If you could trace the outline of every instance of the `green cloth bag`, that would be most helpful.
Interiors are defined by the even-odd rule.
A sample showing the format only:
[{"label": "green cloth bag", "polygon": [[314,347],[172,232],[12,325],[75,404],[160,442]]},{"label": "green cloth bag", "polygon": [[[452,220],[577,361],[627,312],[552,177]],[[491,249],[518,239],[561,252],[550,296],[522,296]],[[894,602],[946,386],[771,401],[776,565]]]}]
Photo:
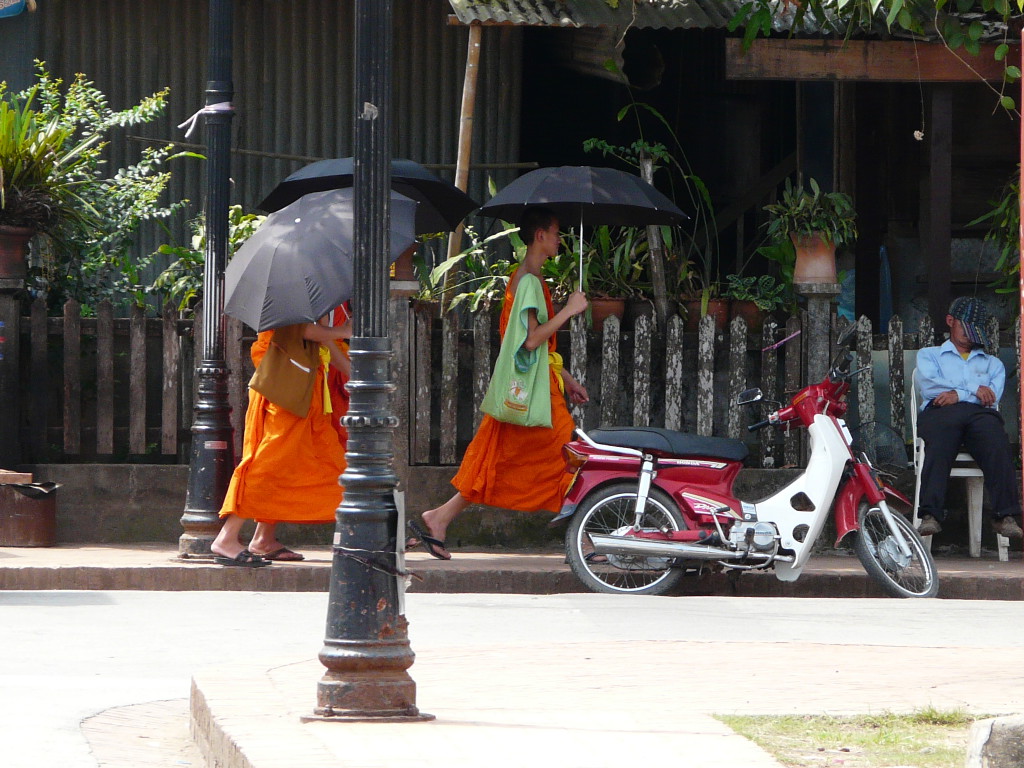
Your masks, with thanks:
[{"label": "green cloth bag", "polygon": [[539,278],[531,274],[524,274],[519,281],[505,333],[488,389],[481,406],[482,411],[503,422],[531,427],[538,426],[551,427],[551,409],[547,344],[535,350],[528,350],[523,347],[529,333],[528,312],[532,309],[536,311],[538,322],[545,323],[548,319],[547,306],[543,289]]}]

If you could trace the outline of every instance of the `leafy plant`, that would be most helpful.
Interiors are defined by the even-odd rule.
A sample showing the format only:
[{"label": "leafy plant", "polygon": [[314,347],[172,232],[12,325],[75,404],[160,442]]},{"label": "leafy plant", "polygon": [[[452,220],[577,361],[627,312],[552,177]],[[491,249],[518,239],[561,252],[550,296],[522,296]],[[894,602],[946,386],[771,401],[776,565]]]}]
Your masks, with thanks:
[{"label": "leafy plant", "polygon": [[147,294],[141,276],[157,254],[136,257],[133,253],[138,232],[145,222],[164,222],[183,209],[188,200],[162,202],[170,177],[164,163],[179,157],[201,157],[192,153],[175,153],[172,146],[144,149],[138,162],[106,175],[104,153],[107,136],[115,131],[151,122],[165,111],[168,92],[166,88],[121,111],[112,110],[105,95],[81,73],[67,83],[50,76],[43,62],[36,62],[36,84],[13,95],[0,83],[0,101],[6,104],[1,131],[14,131],[15,143],[28,150],[20,155],[0,153],[0,164],[4,168],[5,209],[13,198],[50,209],[50,215],[35,219],[37,228],[48,236],[36,250],[39,256],[29,268],[29,283],[34,292],[47,296],[52,307],[72,297],[88,307],[106,298],[143,304]]},{"label": "leafy plant", "polygon": [[[482,239],[472,226],[466,226],[464,231],[470,242],[469,246],[456,255],[446,259],[428,272],[421,258],[417,264],[422,288],[416,297],[424,300],[439,300],[446,289],[454,292],[447,311],[452,311],[465,302],[470,311],[475,313],[501,301],[507,288],[509,277],[518,265],[526,246],[518,236],[518,228],[506,225],[506,229]],[[493,245],[504,238],[510,239],[515,255],[512,259],[496,257]],[[446,280],[450,274],[459,274],[459,282],[447,286]]]},{"label": "leafy plant", "polygon": [[[601,139],[593,138],[584,142],[584,151],[599,151],[605,157],[612,156],[627,165],[642,171],[646,162],[650,164],[650,182],[659,169],[667,169],[673,200],[684,200],[683,208],[694,213],[685,225],[673,229],[660,227],[667,254],[665,269],[667,286],[673,286],[685,296],[702,298],[702,305],[706,308],[708,298],[717,293],[719,242],[714,208],[709,190],[703,180],[693,172],[677,135],[665,117],[651,105],[633,100],[630,92],[631,102],[619,110],[616,118],[620,122],[632,114],[640,137],[629,145],[615,146]],[[645,136],[643,117],[651,119],[671,140],[675,148],[674,153],[664,143],[648,140]],[[610,71],[621,75],[616,64],[610,60],[603,65]]]},{"label": "leafy plant", "polygon": [[0,83],[0,225],[29,228],[45,234],[57,235],[63,230],[84,229],[91,221],[92,207],[79,196],[77,188],[83,184],[83,172],[90,159],[85,151],[99,142],[99,136],[93,135],[76,142],[73,129],[60,123],[56,116],[42,114],[35,108],[41,85],[36,85],[14,97],[6,92],[6,83]]},{"label": "leafy plant", "polygon": [[777,283],[774,277],[770,275],[752,276],[743,276],[735,274],[726,275],[726,283],[722,290],[722,297],[740,301],[752,301],[760,310],[771,313],[785,304],[785,286]]},{"label": "leafy plant", "polygon": [[778,265],[779,277],[778,283],[783,289],[781,306],[789,312],[794,312],[797,307],[797,299],[794,288],[794,276],[796,257],[795,247],[789,237],[777,242],[769,243],[756,249],[757,254]]},{"label": "leafy plant", "polygon": [[857,238],[856,213],[850,197],[840,192],[823,193],[814,178],[809,180],[810,192],[800,186],[795,186],[787,179],[783,193],[779,202],[765,206],[764,210],[770,214],[767,230],[768,238],[775,242],[789,239],[790,235],[806,236],[819,233],[838,246],[852,242]]},{"label": "leafy plant", "polygon": [[993,209],[970,222],[968,226],[973,226],[989,222],[989,229],[984,238],[985,242],[990,243],[999,249],[999,257],[995,266],[996,271],[1001,272],[1001,277],[990,285],[999,293],[1015,293],[1020,290],[1019,277],[1020,199],[1019,167],[1018,171],[1004,187],[1001,196],[992,203]]},{"label": "leafy plant", "polygon": [[[174,262],[161,272],[147,288],[147,292],[160,296],[162,300],[178,301],[179,311],[191,310],[202,295],[207,234],[205,216],[201,214],[189,223],[192,233],[190,246],[161,245],[158,252],[163,255],[174,257]],[[228,261],[245,241],[255,233],[266,217],[262,215],[244,212],[240,204],[229,207],[228,222]]]},{"label": "leafy plant", "polygon": [[[583,244],[583,290],[589,297],[627,298],[650,294],[650,285],[646,272],[648,249],[646,229],[637,227],[613,227],[602,225],[593,228]],[[565,234],[557,265],[567,262],[571,265],[561,273],[566,277],[566,283],[556,286],[555,294],[562,296],[576,289],[579,279],[579,240],[576,232]]]}]

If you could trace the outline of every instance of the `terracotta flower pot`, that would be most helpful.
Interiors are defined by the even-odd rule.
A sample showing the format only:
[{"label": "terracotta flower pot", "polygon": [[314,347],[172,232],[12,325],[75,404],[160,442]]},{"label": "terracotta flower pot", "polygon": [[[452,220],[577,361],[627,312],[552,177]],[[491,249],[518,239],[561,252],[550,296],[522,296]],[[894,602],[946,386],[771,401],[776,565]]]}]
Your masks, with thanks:
[{"label": "terracotta flower pot", "polygon": [[28,243],[35,232],[29,228],[0,225],[0,278],[11,279],[23,279],[26,274],[26,266]]},{"label": "terracotta flower pot", "polygon": [[413,261],[418,245],[418,243],[409,248],[401,254],[391,267],[391,279],[398,281],[416,281],[417,279],[414,268]]},{"label": "terracotta flower pot", "polygon": [[610,316],[615,316],[621,321],[623,317],[625,309],[625,300],[622,298],[595,298],[590,300],[590,307],[592,328],[595,333],[602,333],[605,319]]},{"label": "terracotta flower pot", "polygon": [[797,284],[804,283],[837,283],[835,251],[835,244],[820,234],[816,233],[811,235],[790,235],[796,251],[796,258],[794,270],[793,282]]},{"label": "terracotta flower pot", "polygon": [[748,331],[754,333],[759,333],[763,328],[764,318],[764,314],[754,301],[748,300],[740,300],[732,299],[730,307],[730,322],[737,317],[742,317],[746,323]]},{"label": "terracotta flower pot", "polygon": [[[721,331],[726,328],[729,318],[729,299],[708,299],[707,314],[713,317],[716,330]],[[702,299],[689,299],[682,302],[686,309],[686,316],[685,331],[698,331],[701,316]]]}]

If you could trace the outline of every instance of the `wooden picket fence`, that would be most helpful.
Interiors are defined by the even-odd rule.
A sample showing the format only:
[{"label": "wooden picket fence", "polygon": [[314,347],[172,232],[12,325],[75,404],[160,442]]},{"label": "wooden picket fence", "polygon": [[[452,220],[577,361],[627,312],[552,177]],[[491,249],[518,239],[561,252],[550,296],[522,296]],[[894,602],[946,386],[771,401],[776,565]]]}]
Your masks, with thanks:
[{"label": "wooden picket fence", "polygon": [[[38,299],[31,305],[30,315],[21,320],[21,453],[26,464],[60,461],[105,461],[188,462],[193,417],[195,352],[202,344],[194,335],[202,326],[180,317],[173,306],[166,307],[161,318],[149,318],[137,307],[128,318],[115,318],[109,301],[97,306],[95,316],[83,317],[79,303],[67,301],[60,317],[48,317],[44,300]],[[230,371],[229,390],[236,449],[240,449],[247,395],[246,384],[253,369],[247,353],[254,336],[237,321],[228,318],[225,357]]]},{"label": "wooden picket fence", "polygon": [[[94,317],[83,317],[78,304],[69,301],[60,317],[48,317],[41,299],[21,321],[21,450],[25,463],[79,461],[188,463],[190,448],[196,355],[203,345],[194,335],[201,327],[168,307],[161,318],[148,318],[138,309],[127,318],[115,318],[109,304],[100,304]],[[666,331],[659,333],[651,316],[642,314],[630,323],[609,319],[600,335],[589,331],[582,316],[559,334],[558,343],[570,372],[590,390],[590,404],[572,407],[573,418],[586,429],[604,425],[647,425],[743,439],[751,446],[751,466],[775,467],[801,465],[800,437],[767,430],[752,436],[744,427],[761,416],[755,411],[732,406],[738,392],[759,385],[767,399],[781,400],[805,384],[806,345],[800,316],[769,319],[758,334],[749,333],[742,318],[734,319],[726,329],[717,329],[712,318],[703,318],[696,332],[685,331],[683,318],[673,317]],[[468,325],[412,308],[392,315],[398,323],[407,318],[408,328],[393,337],[409,341],[399,371],[396,398],[407,398],[408,424],[401,425],[395,438],[408,441],[409,464],[456,465],[480,421],[479,409],[499,347],[495,314],[479,312]],[[857,423],[882,421],[906,438],[904,354],[934,343],[929,322],[907,333],[899,317],[891,318],[887,335],[875,334],[865,317],[858,322],[857,367],[872,367],[872,352],[884,352],[889,378],[889,408],[878,410],[870,375],[859,376],[852,392]],[[256,335],[236,320],[227,319],[225,358],[236,456],[240,455],[248,381],[253,372],[248,349]],[[1009,375],[1002,411],[1016,413],[1019,401],[1019,377]],[[1015,329],[1003,333],[1002,346],[1020,349]],[[833,321],[832,340],[846,324]],[[998,338],[998,325],[993,321],[991,338]]]},{"label": "wooden picket fence", "polygon": [[[734,318],[726,329],[717,329],[711,316],[701,319],[697,332],[685,332],[683,318],[671,317],[666,331],[659,334],[652,317],[641,314],[629,328],[614,318],[606,320],[601,336],[588,332],[582,316],[573,319],[570,331],[559,333],[558,346],[572,375],[589,389],[590,403],[570,408],[576,423],[585,429],[613,425],[654,426],[745,440],[751,448],[750,465],[763,467],[800,466],[803,452],[800,433],[782,434],[770,429],[751,436],[744,427],[762,416],[733,404],[738,393],[750,387],[760,386],[766,400],[783,400],[806,384],[806,341],[801,334],[802,317],[768,318],[759,334],[751,334],[743,318]],[[410,367],[415,401],[410,408],[410,464],[457,464],[481,417],[479,409],[499,345],[494,320],[487,312],[475,315],[470,329],[461,329],[458,321],[412,311],[412,359]],[[862,317],[857,325],[856,367],[869,369],[856,378],[851,394],[853,426],[875,422],[887,424],[907,441],[905,354],[934,343],[932,327],[927,317],[909,334],[898,316],[890,319],[887,334],[873,334],[870,320]],[[889,375],[889,412],[877,413],[872,371],[872,351],[885,351]],[[1005,393],[1001,409],[1018,412],[1019,378]],[[1003,346],[1014,346],[1020,359],[1016,328],[1003,334]],[[831,344],[849,322],[833,318]],[[1000,339],[998,323],[993,319],[990,339]]]}]

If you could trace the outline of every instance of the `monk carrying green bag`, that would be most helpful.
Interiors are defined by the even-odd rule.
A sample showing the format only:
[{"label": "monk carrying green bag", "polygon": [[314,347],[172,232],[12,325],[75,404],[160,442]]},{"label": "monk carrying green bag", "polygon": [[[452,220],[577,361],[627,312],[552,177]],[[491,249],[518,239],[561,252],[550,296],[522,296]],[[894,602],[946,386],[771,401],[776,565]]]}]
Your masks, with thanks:
[{"label": "monk carrying green bag", "polygon": [[527,273],[520,278],[509,319],[489,386],[480,409],[500,421],[528,427],[538,426],[551,427],[551,412],[548,356],[546,343],[540,349],[528,350],[523,346],[529,333],[529,310],[535,310],[539,324],[547,323],[548,313],[542,285],[538,277]]}]

